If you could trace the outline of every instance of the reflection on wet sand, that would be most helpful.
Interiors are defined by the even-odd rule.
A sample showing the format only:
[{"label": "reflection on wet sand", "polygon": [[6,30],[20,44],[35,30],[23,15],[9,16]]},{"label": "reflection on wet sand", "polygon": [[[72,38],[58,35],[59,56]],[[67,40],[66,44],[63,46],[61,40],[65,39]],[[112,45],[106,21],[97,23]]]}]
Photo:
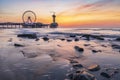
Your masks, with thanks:
[{"label": "reflection on wet sand", "polygon": [[[120,32],[119,32],[115,30],[103,30],[103,34],[100,29],[96,30],[88,29],[58,29],[54,30],[50,29],[49,30],[41,29],[19,29],[14,30],[10,29],[12,30],[1,30],[0,33],[0,62],[0,80],[61,80],[70,79],[70,76],[66,75],[70,73],[72,74],[75,73],[73,76],[75,77],[76,75],[76,71],[79,72],[79,75],[83,74],[89,77],[91,73],[97,80],[108,80],[105,75],[114,74],[109,76],[111,79],[118,80],[120,73],[119,71],[120,67],[119,59],[120,54],[119,43],[119,39],[118,41],[114,40],[119,37],[120,33]],[[33,33],[37,34],[37,40],[35,39],[29,39],[29,37],[17,37],[18,34],[27,34],[25,33],[33,34]],[[87,68],[91,65],[93,65],[92,68],[95,68],[94,64],[100,66],[100,70],[93,72],[89,71]],[[117,71],[113,69],[116,68],[118,72],[117,74],[112,72]],[[104,32],[109,31],[112,32],[109,34]],[[110,71],[105,72],[107,68]],[[117,49],[115,46],[112,45],[117,45]],[[88,35],[87,32],[91,34]],[[23,45],[25,46],[20,46]]]}]

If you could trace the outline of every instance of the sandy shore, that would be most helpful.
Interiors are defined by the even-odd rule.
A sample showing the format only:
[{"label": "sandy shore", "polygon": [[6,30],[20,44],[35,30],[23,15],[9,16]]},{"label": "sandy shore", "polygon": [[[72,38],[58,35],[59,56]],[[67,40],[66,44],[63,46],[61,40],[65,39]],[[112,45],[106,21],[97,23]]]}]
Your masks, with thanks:
[{"label": "sandy shore", "polygon": [[[118,31],[115,32],[115,30],[111,30],[109,31],[113,33],[108,34],[106,31],[106,34],[101,36],[101,32],[98,31],[101,29],[90,30],[68,29],[62,29],[52,30],[46,29],[48,30],[42,29],[44,30],[38,29],[33,29],[35,30],[29,29],[19,29],[10,30],[5,29],[7,30],[0,30],[0,80],[74,80],[74,78],[70,79],[72,78],[68,75],[71,74],[75,74],[72,76],[76,76],[76,71],[85,71],[93,75],[96,79],[97,80],[119,80],[120,78],[120,41],[116,38],[119,38],[120,32]],[[37,36],[37,38],[32,39],[24,37],[17,37],[18,34],[33,34],[34,32]],[[90,71],[89,68],[92,65],[99,65],[100,69],[95,71]],[[107,77],[103,75],[100,74],[104,71],[110,78]],[[86,33],[90,33],[92,32],[97,34],[92,34],[86,35]],[[76,45],[79,48],[75,48]],[[79,75],[80,75],[84,73],[79,73]],[[81,69],[81,66],[78,65],[83,65]],[[84,34],[85,31],[89,31],[85,33]],[[116,71],[118,73],[113,73]],[[96,80],[94,79],[89,79],[91,80]],[[76,69],[76,65],[77,63],[77,67]],[[79,80],[79,77],[78,79],[75,80]],[[105,32],[104,29],[103,32]],[[80,50],[83,49],[83,51]]]}]

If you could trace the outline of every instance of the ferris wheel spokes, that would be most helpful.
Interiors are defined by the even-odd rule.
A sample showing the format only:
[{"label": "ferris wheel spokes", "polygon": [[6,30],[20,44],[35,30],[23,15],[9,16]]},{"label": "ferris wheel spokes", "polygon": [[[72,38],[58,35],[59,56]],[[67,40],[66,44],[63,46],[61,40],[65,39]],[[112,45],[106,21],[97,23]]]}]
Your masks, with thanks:
[{"label": "ferris wheel spokes", "polygon": [[23,14],[22,19],[24,24],[32,24],[36,22],[36,15],[33,11],[27,10],[29,11],[25,11]]}]

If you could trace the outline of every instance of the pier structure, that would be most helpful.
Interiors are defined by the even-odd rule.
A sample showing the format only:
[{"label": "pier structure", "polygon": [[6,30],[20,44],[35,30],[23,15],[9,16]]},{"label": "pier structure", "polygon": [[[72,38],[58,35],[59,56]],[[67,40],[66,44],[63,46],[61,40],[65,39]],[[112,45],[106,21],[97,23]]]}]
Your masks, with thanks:
[{"label": "pier structure", "polygon": [[20,23],[6,22],[4,23],[0,23],[0,29],[10,29],[23,28],[49,28],[49,24],[36,23],[30,24]]},{"label": "pier structure", "polygon": [[13,29],[18,28],[22,28],[23,23],[17,23],[7,22],[3,22],[5,23],[0,23],[0,29]]},{"label": "pier structure", "polygon": [[53,21],[51,24],[45,24],[40,22],[36,22],[37,17],[36,16],[36,15],[33,11],[29,10],[27,11],[25,11],[22,16],[23,23],[7,22],[1,23],[0,24],[0,29],[10,29],[23,28],[57,28],[58,27],[58,23],[56,23],[56,17],[55,13],[52,15]]}]

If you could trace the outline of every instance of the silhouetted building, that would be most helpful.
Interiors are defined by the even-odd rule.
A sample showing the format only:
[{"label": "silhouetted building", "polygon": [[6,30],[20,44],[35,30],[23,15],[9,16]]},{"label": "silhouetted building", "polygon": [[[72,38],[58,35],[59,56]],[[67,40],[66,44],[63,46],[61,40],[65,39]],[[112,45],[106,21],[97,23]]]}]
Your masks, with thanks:
[{"label": "silhouetted building", "polygon": [[56,17],[55,12],[52,16],[53,20],[53,23],[50,24],[50,28],[57,28],[58,27],[58,23],[56,23]]}]

